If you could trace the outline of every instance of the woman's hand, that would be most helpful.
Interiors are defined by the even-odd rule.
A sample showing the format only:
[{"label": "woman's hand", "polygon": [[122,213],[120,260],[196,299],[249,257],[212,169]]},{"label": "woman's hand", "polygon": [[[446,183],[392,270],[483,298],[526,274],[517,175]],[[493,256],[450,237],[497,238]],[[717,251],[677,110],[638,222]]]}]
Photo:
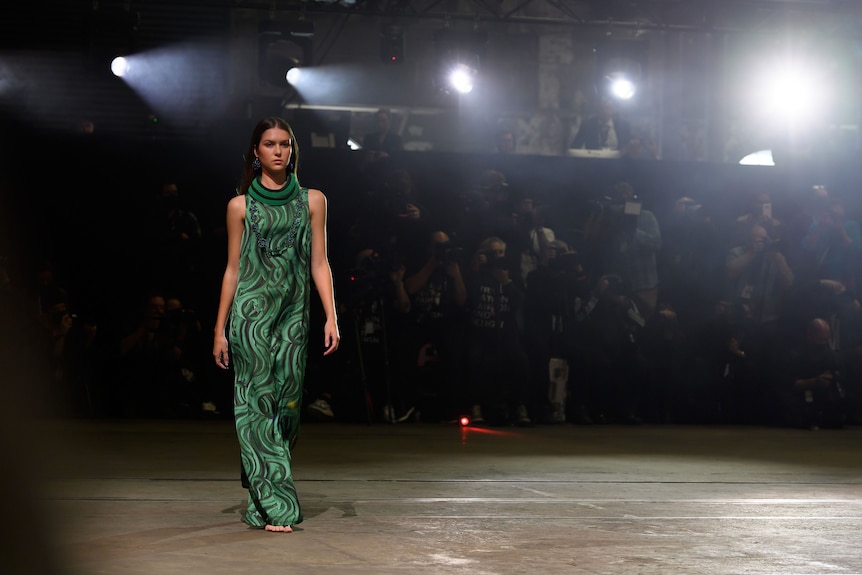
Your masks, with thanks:
[{"label": "woman's hand", "polygon": [[340,336],[337,324],[335,320],[328,320],[324,327],[324,345],[325,347],[324,356],[327,356],[337,350],[340,342]]},{"label": "woman's hand", "polygon": [[214,339],[213,356],[217,366],[223,369],[228,369],[229,365],[229,359],[227,338],[223,335],[217,335]]}]

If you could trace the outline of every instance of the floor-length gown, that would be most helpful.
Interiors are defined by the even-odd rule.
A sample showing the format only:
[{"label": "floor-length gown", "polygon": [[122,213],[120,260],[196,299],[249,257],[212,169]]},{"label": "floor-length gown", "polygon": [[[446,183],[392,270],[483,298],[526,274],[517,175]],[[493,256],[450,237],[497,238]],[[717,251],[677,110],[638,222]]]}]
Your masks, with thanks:
[{"label": "floor-length gown", "polygon": [[274,200],[264,203],[247,194],[245,229],[242,238],[237,288],[232,307],[229,331],[235,377],[234,403],[236,425],[243,468],[248,478],[248,505],[243,521],[252,526],[299,524],[303,518],[291,471],[291,451],[298,437],[309,328],[309,267],[311,236],[307,189],[295,189],[293,198],[281,197],[273,190]]}]

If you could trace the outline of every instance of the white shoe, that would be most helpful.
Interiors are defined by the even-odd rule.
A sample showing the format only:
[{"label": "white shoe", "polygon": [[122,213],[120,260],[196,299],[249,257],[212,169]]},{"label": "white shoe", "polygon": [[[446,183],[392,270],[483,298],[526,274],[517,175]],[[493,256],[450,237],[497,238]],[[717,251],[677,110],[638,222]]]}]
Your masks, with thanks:
[{"label": "white shoe", "polygon": [[320,418],[326,419],[330,419],[334,418],[334,414],[330,406],[326,400],[322,399],[318,399],[308,405],[307,409],[309,413]]},{"label": "white shoe", "polygon": [[216,415],[221,414],[218,410],[216,405],[212,402],[206,401],[208,402],[203,402],[201,406],[201,410]]},{"label": "white shoe", "polygon": [[415,407],[411,406],[402,416],[396,418],[395,421],[397,423],[402,423],[407,421],[413,416],[415,411]]}]

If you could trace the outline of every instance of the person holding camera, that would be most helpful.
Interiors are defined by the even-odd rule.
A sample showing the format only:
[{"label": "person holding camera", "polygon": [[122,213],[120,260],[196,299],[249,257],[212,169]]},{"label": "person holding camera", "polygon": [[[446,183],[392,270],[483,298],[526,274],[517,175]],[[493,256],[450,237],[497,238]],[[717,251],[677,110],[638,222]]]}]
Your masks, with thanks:
[{"label": "person holding camera", "polygon": [[655,310],[658,300],[659,276],[657,258],[662,246],[662,235],[658,220],[652,211],[644,209],[631,184],[625,181],[619,181],[613,185],[608,195],[597,202],[585,226],[584,237],[589,268],[595,271],[597,277],[604,275],[618,275],[630,285],[632,293],[644,318],[649,319]]},{"label": "person holding camera", "polygon": [[[415,367],[429,368],[433,363],[433,370],[420,370],[415,380],[430,383],[428,393],[437,395],[436,408],[442,419],[450,419],[456,416],[460,406],[459,393],[464,336],[465,309],[467,294],[459,247],[454,245],[448,233],[439,229],[431,232],[423,254],[409,257],[404,283],[406,290],[410,297],[410,311],[405,326],[404,340],[407,346],[408,359],[416,358]],[[429,416],[427,408],[423,415]],[[434,376],[424,377],[430,372]]]},{"label": "person holding camera", "polygon": [[832,337],[830,324],[822,318],[815,318],[810,321],[805,329],[805,339],[803,343],[790,349],[782,363],[781,377],[776,396],[778,402],[779,422],[787,426],[814,429],[821,427],[837,428],[843,426],[846,416],[846,398],[841,379],[840,360],[829,344]]},{"label": "person holding camera", "polygon": [[[358,366],[365,393],[366,418],[370,424],[377,416],[387,423],[398,423],[409,420],[415,409],[415,396],[410,392],[412,379],[408,374],[410,363],[415,364],[415,357],[410,357],[403,339],[404,321],[411,308],[411,301],[404,284],[405,265],[395,253],[364,247],[355,254],[353,267],[344,291],[347,297],[343,299],[349,312],[349,317],[355,342],[353,361]],[[327,398],[323,397],[309,405],[308,411],[322,416],[321,411],[329,409]]]},{"label": "person holding camera", "polygon": [[848,289],[856,289],[857,264],[862,250],[862,229],[857,221],[846,218],[844,203],[837,199],[833,199],[827,209],[823,209],[815,218],[802,240],[802,249],[812,262],[812,267],[818,279],[827,279],[840,281]]},{"label": "person holding camera", "polygon": [[725,259],[725,272],[728,284],[725,300],[740,303],[746,310],[754,330],[752,345],[747,352],[747,361],[754,374],[754,379],[761,387],[750,392],[755,401],[763,402],[774,377],[773,367],[776,353],[780,349],[787,334],[782,333],[780,322],[783,302],[794,283],[795,275],[781,250],[782,242],[771,239],[763,225],[755,224],[750,229],[748,242],[730,250]]},{"label": "person holding camera", "polygon": [[729,300],[741,300],[750,306],[753,319],[762,324],[767,324],[779,319],[781,302],[785,294],[794,282],[794,274],[781,250],[781,242],[772,239],[762,225],[754,224],[750,229],[748,243],[732,248],[725,258],[725,272],[730,284]]},{"label": "person holding camera", "polygon": [[523,310],[525,294],[518,264],[507,257],[505,241],[492,235],[481,242],[467,280],[468,338],[468,390],[471,406],[472,423],[513,423],[529,426],[532,422],[526,406],[531,396],[530,390],[531,374],[527,352],[522,340]]},{"label": "person holding camera", "polygon": [[50,367],[54,386],[50,392],[60,415],[94,415],[96,410],[96,395],[100,393],[100,349],[97,341],[98,329],[97,323],[92,314],[85,314],[81,317],[74,313],[66,290],[57,286],[47,286],[40,292],[40,322],[46,343],[47,359],[46,365]]}]

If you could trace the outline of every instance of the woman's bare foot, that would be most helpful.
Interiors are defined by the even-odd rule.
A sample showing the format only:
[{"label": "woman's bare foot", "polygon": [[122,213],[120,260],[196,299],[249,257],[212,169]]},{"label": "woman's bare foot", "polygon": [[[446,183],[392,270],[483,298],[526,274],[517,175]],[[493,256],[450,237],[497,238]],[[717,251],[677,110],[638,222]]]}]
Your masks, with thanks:
[{"label": "woman's bare foot", "polygon": [[268,523],[265,527],[265,531],[276,532],[283,532],[288,533],[292,532],[292,528],[290,526],[286,526],[270,525]]}]

